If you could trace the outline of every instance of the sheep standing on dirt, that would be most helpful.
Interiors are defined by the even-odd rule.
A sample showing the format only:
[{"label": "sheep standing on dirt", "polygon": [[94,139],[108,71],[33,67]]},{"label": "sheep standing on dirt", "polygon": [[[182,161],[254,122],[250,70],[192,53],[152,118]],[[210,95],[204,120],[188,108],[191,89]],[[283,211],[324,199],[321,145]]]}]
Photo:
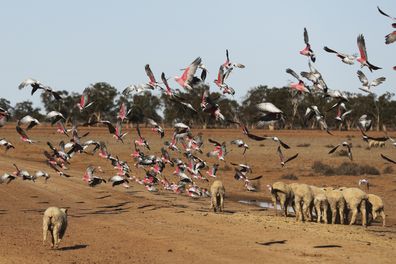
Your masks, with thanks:
[{"label": "sheep standing on dirt", "polygon": [[51,241],[51,248],[58,248],[59,244],[65,233],[67,226],[67,209],[55,207],[48,207],[44,213],[43,220],[43,244],[45,244],[47,236],[48,231],[50,231],[52,240]]},{"label": "sheep standing on dirt", "polygon": [[225,189],[223,184],[222,181],[218,180],[217,180],[215,181],[214,181],[210,188],[211,196],[211,204],[210,209],[214,208],[213,209],[216,213],[218,209],[221,212],[223,212],[224,208],[224,201]]},{"label": "sheep standing on dirt", "polygon": [[331,223],[334,224],[336,223],[337,211],[338,208],[339,220],[340,218],[340,224],[344,224],[344,212],[346,203],[343,195],[341,191],[339,190],[334,189],[330,187],[325,187],[327,188],[323,188],[326,194],[327,199],[330,207],[332,216]]},{"label": "sheep standing on dirt", "polygon": [[379,196],[372,194],[368,194],[368,204],[367,202],[368,213],[371,213],[372,215],[372,220],[375,220],[380,213],[383,222],[383,226],[385,226],[385,221],[384,204],[382,200]]},{"label": "sheep standing on dirt", "polygon": [[[314,198],[312,206],[315,208],[317,219],[318,224],[319,222],[320,224],[322,220],[327,224],[328,223],[327,212],[329,208],[329,204],[324,190],[321,188],[311,185],[310,185],[313,195]],[[311,213],[312,215],[312,211],[311,209]]]},{"label": "sheep standing on dirt", "polygon": [[310,220],[312,219],[310,211],[311,204],[313,203],[313,194],[311,188],[307,184],[303,184],[293,183],[289,185],[292,190],[294,194],[294,199],[296,215],[296,221],[303,221],[306,219]]},{"label": "sheep standing on dirt", "polygon": [[376,148],[377,147],[381,147],[381,148],[385,146],[385,142],[383,141],[381,141],[369,139],[368,142],[368,148],[370,149],[374,147]]},{"label": "sheep standing on dirt", "polygon": [[316,195],[314,199],[314,204],[316,212],[316,221],[319,223],[321,223],[322,219],[327,225],[327,211],[329,208],[329,203],[327,200],[327,196],[322,193],[317,195]]},{"label": "sheep standing on dirt", "polygon": [[277,214],[277,201],[279,201],[281,209],[284,212],[284,216],[287,217],[287,207],[292,204],[294,197],[293,192],[289,185],[282,182],[276,182],[272,185],[268,185],[268,187],[271,193],[271,198],[274,205],[275,214]]},{"label": "sheep standing on dirt", "polygon": [[348,209],[352,210],[352,214],[351,219],[349,225],[351,225],[355,223],[359,208],[362,216],[362,226],[366,226],[367,219],[366,212],[366,206],[368,198],[367,194],[361,190],[357,188],[340,188],[340,190],[341,190],[347,205]]}]

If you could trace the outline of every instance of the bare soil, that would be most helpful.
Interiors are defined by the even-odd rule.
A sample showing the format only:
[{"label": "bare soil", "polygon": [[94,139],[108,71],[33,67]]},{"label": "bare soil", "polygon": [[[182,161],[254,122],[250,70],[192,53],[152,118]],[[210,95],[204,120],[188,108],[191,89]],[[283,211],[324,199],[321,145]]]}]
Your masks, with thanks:
[{"label": "bare soil", "polygon": [[[222,163],[217,177],[224,182],[226,188],[225,213],[217,214],[209,211],[209,198],[196,199],[162,190],[158,193],[150,193],[141,185],[134,183],[128,190],[120,186],[113,187],[109,184],[103,184],[91,189],[81,179],[87,166],[91,164],[103,167],[105,179],[116,173],[108,161],[95,156],[80,154],[72,158],[69,173],[72,178],[63,178],[54,173],[44,162],[43,150],[47,149],[46,141],[50,141],[56,145],[62,139],[66,141],[66,137],[55,133],[56,128],[38,127],[28,132],[30,137],[41,142],[30,145],[20,141],[12,124],[0,129],[0,136],[10,140],[17,149],[0,153],[0,174],[14,172],[13,163],[32,173],[39,169],[49,172],[52,176],[46,184],[40,179],[34,183],[17,179],[9,184],[0,184],[0,263],[212,263],[395,263],[396,253],[396,208],[393,203],[396,199],[395,173],[386,174],[382,173],[386,166],[393,166],[380,158],[380,153],[396,158],[394,147],[388,141],[384,148],[368,150],[366,143],[362,141],[359,132],[335,132],[333,137],[321,131],[273,131],[255,130],[251,132],[260,135],[276,135],[292,147],[284,152],[287,157],[299,153],[299,157],[282,168],[276,152],[277,144],[272,141],[255,142],[246,138],[239,129],[202,130],[205,140],[205,153],[213,147],[206,141],[209,137],[221,142],[227,141],[230,152],[226,157],[226,163]],[[270,196],[265,185],[282,180],[281,176],[292,173],[299,178],[297,182],[317,185],[358,187],[359,178],[367,178],[371,184],[369,192],[381,196],[384,200],[388,226],[382,227],[379,220],[366,228],[359,225],[329,225],[310,222],[296,223],[293,217],[276,216],[273,210],[239,203],[240,200],[269,201]],[[329,176],[315,175],[311,168],[314,161],[335,165],[348,161],[347,157],[326,154],[330,150],[326,145],[336,145],[349,137],[353,145],[354,162],[374,166],[382,172],[380,176]],[[49,244],[42,245],[42,212],[49,206],[69,207],[69,223],[67,232],[58,250],[52,250]],[[133,161],[130,156],[133,149],[131,141],[136,138],[136,131],[130,128],[125,144],[115,141],[104,128],[91,128],[88,138],[106,141],[109,152],[128,162],[132,168],[132,174],[142,178],[144,171],[133,167]],[[248,192],[241,181],[234,180],[232,163],[246,162],[253,166],[253,176],[263,175],[258,184],[261,189],[257,192]],[[142,133],[148,140],[155,154],[159,154],[162,142],[157,135],[148,129],[142,129]],[[230,145],[229,140],[242,137],[251,147],[243,157],[242,150]],[[173,168],[166,168],[165,175],[176,182],[175,176],[170,176]],[[201,187],[208,187],[210,183],[198,182]],[[166,139],[170,138],[171,130],[166,130]],[[308,142],[310,147],[296,147]],[[208,163],[213,164],[217,160],[210,158]],[[89,129],[81,128],[81,133]]]}]

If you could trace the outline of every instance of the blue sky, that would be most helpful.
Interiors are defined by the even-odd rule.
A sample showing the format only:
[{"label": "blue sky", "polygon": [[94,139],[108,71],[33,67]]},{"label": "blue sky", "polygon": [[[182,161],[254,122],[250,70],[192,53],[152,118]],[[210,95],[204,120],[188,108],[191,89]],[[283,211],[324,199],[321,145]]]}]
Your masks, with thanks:
[{"label": "blue sky", "polygon": [[[386,91],[396,92],[396,72],[391,69],[396,64],[396,44],[384,45],[384,36],[392,31],[391,20],[379,14],[376,8],[377,4],[390,15],[396,16],[396,6],[393,1],[233,1],[213,1],[209,0],[191,1],[156,1],[152,0],[138,1],[55,1],[51,0],[23,1],[3,1],[0,11],[0,69],[2,96],[14,103],[29,99],[40,107],[40,94],[30,96],[30,90],[17,90],[18,84],[27,77],[33,77],[56,89],[80,92],[91,83],[106,81],[121,91],[129,84],[145,82],[147,78],[144,71],[144,65],[149,63],[158,80],[162,71],[168,76],[175,76],[197,56],[201,56],[209,71],[208,80],[212,83],[216,76],[218,68],[225,58],[225,48],[229,49],[232,60],[245,64],[247,68],[234,71],[228,82],[236,91],[235,99],[240,100],[249,88],[262,84],[279,87],[287,85],[291,78],[284,70],[289,67],[298,72],[307,69],[307,58],[298,53],[304,47],[303,28],[307,27],[312,47],[317,57],[316,67],[321,71],[330,88],[358,92],[359,82],[355,72],[360,68],[356,63],[352,66],[343,64],[333,55],[323,51],[324,44],[338,51],[349,53],[358,53],[356,38],[361,33],[365,35],[369,61],[385,69],[371,73],[365,67],[364,72],[370,80],[384,75],[388,80],[374,90],[380,95]],[[172,80],[171,85],[175,88],[181,88]],[[212,84],[212,90],[218,89]]]}]

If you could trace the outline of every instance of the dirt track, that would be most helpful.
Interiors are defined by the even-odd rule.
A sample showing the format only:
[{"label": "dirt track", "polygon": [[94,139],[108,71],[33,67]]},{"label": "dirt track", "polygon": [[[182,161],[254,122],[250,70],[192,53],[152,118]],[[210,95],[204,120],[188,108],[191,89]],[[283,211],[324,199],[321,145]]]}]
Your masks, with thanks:
[{"label": "dirt track", "polygon": [[[233,180],[233,171],[223,165],[218,177],[224,181],[227,191],[226,214],[215,214],[208,211],[209,202],[208,198],[196,199],[163,191],[158,194],[148,193],[142,185],[134,184],[129,190],[119,186],[114,188],[108,184],[90,188],[81,179],[86,167],[90,164],[100,165],[105,171],[106,178],[113,175],[114,171],[109,163],[97,156],[81,155],[73,158],[69,173],[74,177],[67,179],[59,177],[44,164],[42,151],[47,148],[45,142],[49,140],[55,143],[66,138],[54,134],[54,129],[36,128],[28,134],[31,138],[41,140],[37,145],[27,145],[17,138],[14,126],[0,129],[1,135],[14,143],[16,149],[0,156],[1,173],[14,171],[12,162],[31,172],[42,168],[53,175],[46,185],[40,178],[36,183],[18,180],[6,185],[0,185],[0,238],[0,263],[114,263],[179,263],[183,262],[202,263],[284,263],[290,261],[294,263],[393,263],[396,256],[395,246],[396,232],[396,210],[392,203],[396,198],[395,173],[372,176],[365,176],[372,184],[370,192],[380,195],[385,201],[388,227],[382,228],[378,222],[367,228],[358,225],[352,226],[330,225],[311,223],[295,223],[294,218],[275,216],[273,211],[234,202],[241,199],[269,200],[269,195],[264,185],[278,180],[283,174],[292,173],[299,177],[298,182],[320,185],[356,186],[361,176],[317,176],[312,174],[311,168],[313,161],[318,160],[330,164],[339,164],[347,158],[327,155],[327,144],[337,144],[348,135],[352,136],[355,162],[373,165],[381,171],[389,165],[379,158],[379,153],[385,153],[390,156],[395,152],[390,143],[383,149],[366,150],[358,132],[338,132],[333,138],[320,131],[294,132],[273,132],[293,147],[284,154],[291,155],[298,152],[299,157],[284,168],[280,167],[275,144],[272,140],[261,143],[248,141],[251,147],[246,156],[246,161],[253,166],[253,175],[264,175],[260,181],[261,192],[249,193],[244,190],[243,183]],[[42,213],[48,206],[69,207],[69,226],[59,250],[51,250],[48,244],[42,246]],[[130,130],[126,144],[121,144],[110,137],[105,129],[93,129],[89,138],[107,141],[109,151],[132,164],[130,156],[132,149],[130,142],[132,136],[136,137],[135,131]],[[205,152],[212,148],[206,141],[208,137],[221,141],[243,136],[239,130],[204,130]],[[155,152],[159,153],[160,139],[149,130],[142,130]],[[241,162],[241,150],[229,146],[232,152],[226,157],[226,161]],[[133,174],[142,177],[144,171],[133,169]],[[296,147],[302,143],[310,143],[310,147]],[[260,134],[264,131],[253,131]],[[165,172],[169,176],[170,169]]]}]

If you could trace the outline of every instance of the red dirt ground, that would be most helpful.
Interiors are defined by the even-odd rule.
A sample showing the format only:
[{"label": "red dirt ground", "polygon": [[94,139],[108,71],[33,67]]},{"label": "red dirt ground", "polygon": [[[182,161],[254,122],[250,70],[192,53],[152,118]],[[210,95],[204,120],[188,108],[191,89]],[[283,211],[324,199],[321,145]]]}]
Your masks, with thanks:
[{"label": "red dirt ground", "polygon": [[[332,136],[320,131],[251,131],[257,134],[277,135],[293,148],[284,152],[287,157],[299,152],[299,157],[282,168],[276,153],[276,143],[272,141],[254,142],[244,137],[239,129],[200,130],[204,135],[205,142],[204,153],[213,147],[206,141],[209,137],[219,141],[227,140],[230,153],[226,158],[227,164],[222,163],[218,175],[226,186],[225,214],[216,214],[208,210],[209,198],[194,199],[164,191],[155,194],[147,192],[142,185],[135,184],[129,189],[103,184],[93,188],[88,187],[81,179],[86,167],[91,164],[100,165],[104,170],[105,179],[115,174],[109,162],[98,157],[81,154],[72,158],[69,173],[72,177],[67,179],[58,176],[45,165],[42,153],[47,147],[46,140],[56,144],[66,137],[55,134],[54,128],[38,127],[27,133],[31,138],[39,140],[37,144],[29,145],[20,141],[13,126],[9,126],[0,129],[0,136],[13,142],[16,148],[0,155],[0,173],[14,172],[13,163],[32,173],[40,169],[49,172],[52,176],[46,184],[41,178],[35,183],[18,179],[7,185],[0,185],[0,263],[188,263],[357,263],[393,263],[396,256],[395,246],[396,232],[396,209],[392,202],[396,200],[395,172],[376,176],[326,176],[314,175],[311,167],[314,161],[321,161],[327,164],[335,165],[349,160],[345,157],[329,155],[327,145],[336,145],[350,136],[353,146],[354,162],[371,165],[383,172],[384,168],[391,165],[380,158],[380,153],[396,158],[394,147],[389,143],[382,149],[367,149],[358,132],[337,132]],[[238,200],[269,200],[269,194],[265,186],[279,180],[282,175],[294,173],[298,178],[297,182],[318,185],[357,187],[358,180],[364,177],[371,182],[370,192],[383,197],[387,219],[387,226],[383,228],[378,221],[366,228],[359,225],[327,225],[308,222],[296,223],[294,217],[275,216],[275,211],[239,203]],[[49,244],[42,245],[42,213],[48,206],[69,207],[69,226],[59,250],[51,250]],[[115,141],[104,128],[90,128],[89,139],[99,139],[105,141],[110,152],[133,165],[131,140],[136,137],[136,132],[130,128],[125,144]],[[253,168],[253,176],[260,175],[265,176],[258,182],[262,189],[258,192],[252,193],[245,190],[242,182],[233,180],[233,167],[228,162],[248,162]],[[142,129],[142,133],[148,140],[155,154],[160,154],[161,139],[148,129]],[[228,142],[238,137],[245,139],[250,146],[245,158],[241,155],[242,151]],[[132,174],[142,177],[144,171],[133,167]],[[296,147],[304,143],[309,143],[310,147]],[[201,187],[208,187],[209,183],[199,182]],[[164,173],[170,176],[171,169],[167,168]],[[171,130],[167,130],[166,138],[170,138]],[[212,164],[216,161],[211,158],[208,163]],[[81,127],[81,133],[88,130]]]}]

